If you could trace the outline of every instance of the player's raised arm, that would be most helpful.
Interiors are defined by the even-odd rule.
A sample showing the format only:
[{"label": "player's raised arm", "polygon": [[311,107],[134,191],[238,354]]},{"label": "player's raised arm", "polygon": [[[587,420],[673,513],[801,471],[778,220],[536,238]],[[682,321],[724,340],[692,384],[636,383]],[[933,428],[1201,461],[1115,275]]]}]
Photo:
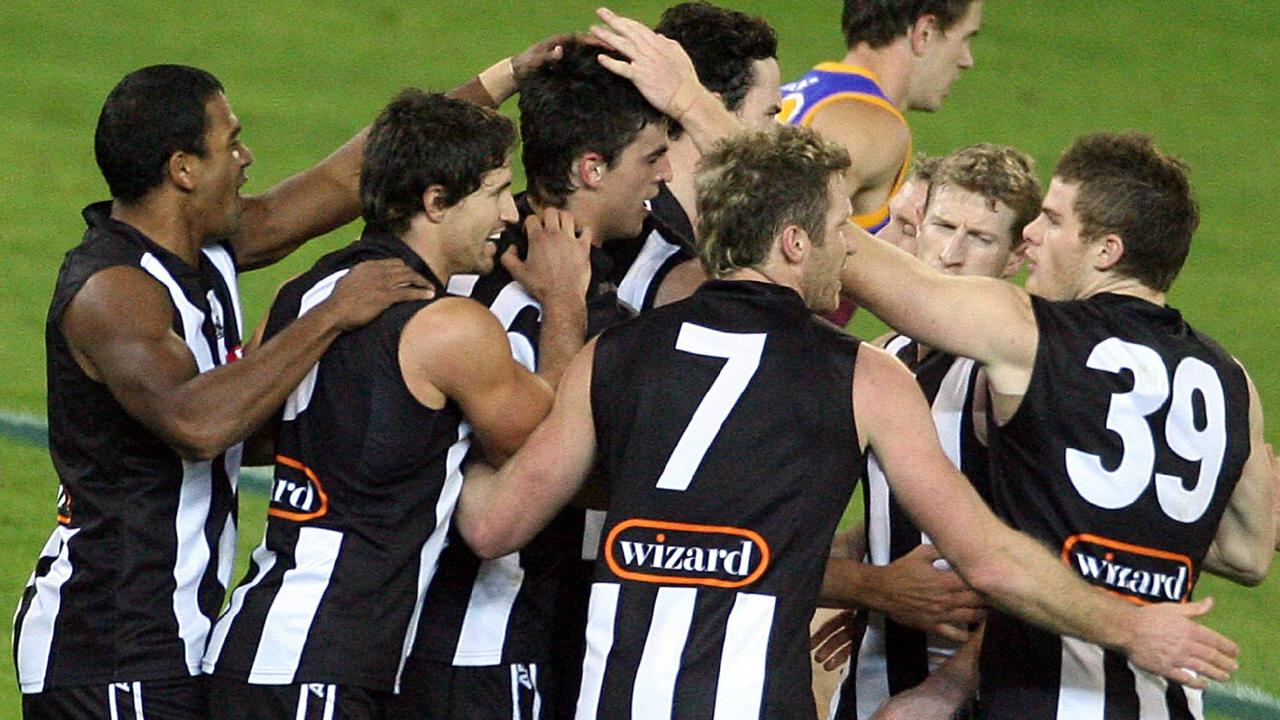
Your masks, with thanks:
[{"label": "player's raised arm", "polygon": [[[1183,604],[1161,603],[1138,607],[1089,586],[1036,541],[999,521],[943,453],[935,437],[917,429],[931,426],[930,412],[911,374],[887,354],[865,347],[859,354],[854,384],[855,411],[861,442],[875,451],[896,495],[918,526],[927,532],[965,580],[998,607],[1057,634],[1077,637],[1125,653],[1136,666],[1193,687],[1204,687],[1206,678],[1223,681],[1237,668],[1235,643],[1191,620],[1211,609],[1212,600]],[[876,412],[870,408],[894,406],[894,413]]]},{"label": "player's raised arm", "polygon": [[995,391],[1020,395],[1029,380],[1038,342],[1038,331],[1027,292],[1001,279],[982,277],[959,277],[940,274],[909,254],[856,228],[851,233],[852,256],[846,262],[841,276],[844,291],[898,331],[925,344],[959,356],[973,358],[987,367]]},{"label": "player's raised arm", "polygon": [[656,108],[682,125],[703,153],[719,139],[744,129],[741,121],[726,109],[721,101],[700,83],[694,65],[680,44],[655,32],[637,21],[617,15],[604,7],[596,12],[607,28],[593,27],[591,33],[628,59],[621,60],[601,54],[599,62],[613,72],[632,81],[644,97]]},{"label": "player's raised arm", "polygon": [[1205,559],[1204,570],[1245,585],[1257,585],[1265,579],[1274,554],[1273,541],[1276,535],[1276,517],[1272,511],[1276,501],[1277,468],[1274,464],[1274,450],[1263,438],[1263,413],[1257,392],[1250,378],[1248,385],[1249,397],[1250,453]]},{"label": "player's raised arm", "polygon": [[[259,195],[245,197],[241,227],[231,240],[240,270],[263,267],[277,262],[309,240],[354,220],[360,213],[359,180],[361,163],[369,128],[365,127],[318,164],[284,180]],[[517,56],[504,59],[445,94],[483,106],[497,107],[515,92],[519,79],[545,62],[560,56],[562,44],[575,36],[556,35],[534,44]]]},{"label": "player's raised arm", "polygon": [[495,558],[521,548],[572,498],[585,479],[593,463],[596,449],[595,432],[590,399],[590,386],[595,344],[593,340],[574,358],[561,383],[551,412],[519,451],[497,472],[476,464],[469,469],[454,517],[460,533],[477,554],[485,558]]}]

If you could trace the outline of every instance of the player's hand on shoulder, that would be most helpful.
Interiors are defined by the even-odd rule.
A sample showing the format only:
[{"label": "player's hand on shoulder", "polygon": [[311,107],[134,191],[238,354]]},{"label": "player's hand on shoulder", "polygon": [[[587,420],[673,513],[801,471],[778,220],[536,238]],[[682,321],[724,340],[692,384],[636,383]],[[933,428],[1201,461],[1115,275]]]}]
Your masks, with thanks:
[{"label": "player's hand on shoulder", "polygon": [[363,262],[355,266],[339,281],[330,297],[322,303],[333,313],[338,329],[348,330],[360,327],[370,322],[391,305],[402,302],[431,299],[435,294],[435,289],[427,279],[406,265],[402,260],[391,258]]},{"label": "player's hand on shoulder", "polygon": [[501,262],[516,280],[543,305],[553,305],[559,302],[580,305],[584,303],[590,280],[590,252],[593,234],[588,228],[579,228],[570,212],[555,208],[545,208],[540,212],[527,218],[524,227],[528,242],[526,259],[521,260],[513,247],[501,256]]},{"label": "player's hand on shoulder", "polygon": [[1158,603],[1138,608],[1142,618],[1132,626],[1133,636],[1124,649],[1133,665],[1191,687],[1205,688],[1207,678],[1224,683],[1237,668],[1238,646],[1226,637],[1197,623],[1193,618],[1204,615],[1212,608],[1213,602],[1211,598],[1183,604],[1173,603]]}]

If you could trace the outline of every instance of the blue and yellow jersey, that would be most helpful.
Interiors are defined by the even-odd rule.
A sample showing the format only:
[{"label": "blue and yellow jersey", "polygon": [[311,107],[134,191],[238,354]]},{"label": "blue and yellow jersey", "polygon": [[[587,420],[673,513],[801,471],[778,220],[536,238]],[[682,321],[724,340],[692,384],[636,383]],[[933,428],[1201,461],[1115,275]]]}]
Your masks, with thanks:
[{"label": "blue and yellow jersey", "polygon": [[[834,103],[845,101],[858,101],[878,106],[893,114],[906,126],[906,120],[882,90],[873,72],[863,68],[836,62],[826,62],[818,65],[798,80],[781,86],[782,100],[778,121],[793,125],[808,126],[818,110]],[[852,221],[873,234],[888,222],[888,199],[885,203],[869,213],[853,216]],[[909,142],[900,168],[887,197],[893,197],[905,178],[912,152]]]}]

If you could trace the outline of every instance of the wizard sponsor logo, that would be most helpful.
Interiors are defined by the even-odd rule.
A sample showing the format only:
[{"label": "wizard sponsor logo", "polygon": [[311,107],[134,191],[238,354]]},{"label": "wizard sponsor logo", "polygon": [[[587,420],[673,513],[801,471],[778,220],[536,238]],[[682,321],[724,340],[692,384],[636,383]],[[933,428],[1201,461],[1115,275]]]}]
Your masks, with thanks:
[{"label": "wizard sponsor logo", "polygon": [[277,454],[275,474],[268,512],[270,516],[296,521],[310,520],[326,515],[328,510],[328,498],[319,479],[311,469],[298,460]]},{"label": "wizard sponsor logo", "polygon": [[1193,584],[1193,563],[1188,556],[1121,542],[1090,534],[1080,534],[1068,538],[1063,547],[1062,557],[1065,562],[1088,581],[1137,604],[1160,602],[1185,602],[1189,600]]},{"label": "wizard sponsor logo", "polygon": [[642,519],[629,519],[615,526],[608,535],[605,544],[605,561],[614,574],[623,579],[661,584],[698,585],[723,588],[742,588],[758,580],[770,564],[770,550],[764,539],[756,532],[740,528],[691,524]]}]

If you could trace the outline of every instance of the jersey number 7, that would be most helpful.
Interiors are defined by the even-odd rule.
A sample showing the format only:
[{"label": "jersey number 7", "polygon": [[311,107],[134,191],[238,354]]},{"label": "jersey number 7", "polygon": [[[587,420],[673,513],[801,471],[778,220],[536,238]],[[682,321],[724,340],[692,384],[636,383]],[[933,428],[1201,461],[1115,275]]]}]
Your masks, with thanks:
[{"label": "jersey number 7", "polygon": [[766,338],[764,333],[743,334],[719,331],[686,322],[682,324],[676,343],[677,350],[698,355],[725,358],[727,361],[702,399],[677,443],[656,484],[657,489],[685,491],[716,435],[757,371]]}]

